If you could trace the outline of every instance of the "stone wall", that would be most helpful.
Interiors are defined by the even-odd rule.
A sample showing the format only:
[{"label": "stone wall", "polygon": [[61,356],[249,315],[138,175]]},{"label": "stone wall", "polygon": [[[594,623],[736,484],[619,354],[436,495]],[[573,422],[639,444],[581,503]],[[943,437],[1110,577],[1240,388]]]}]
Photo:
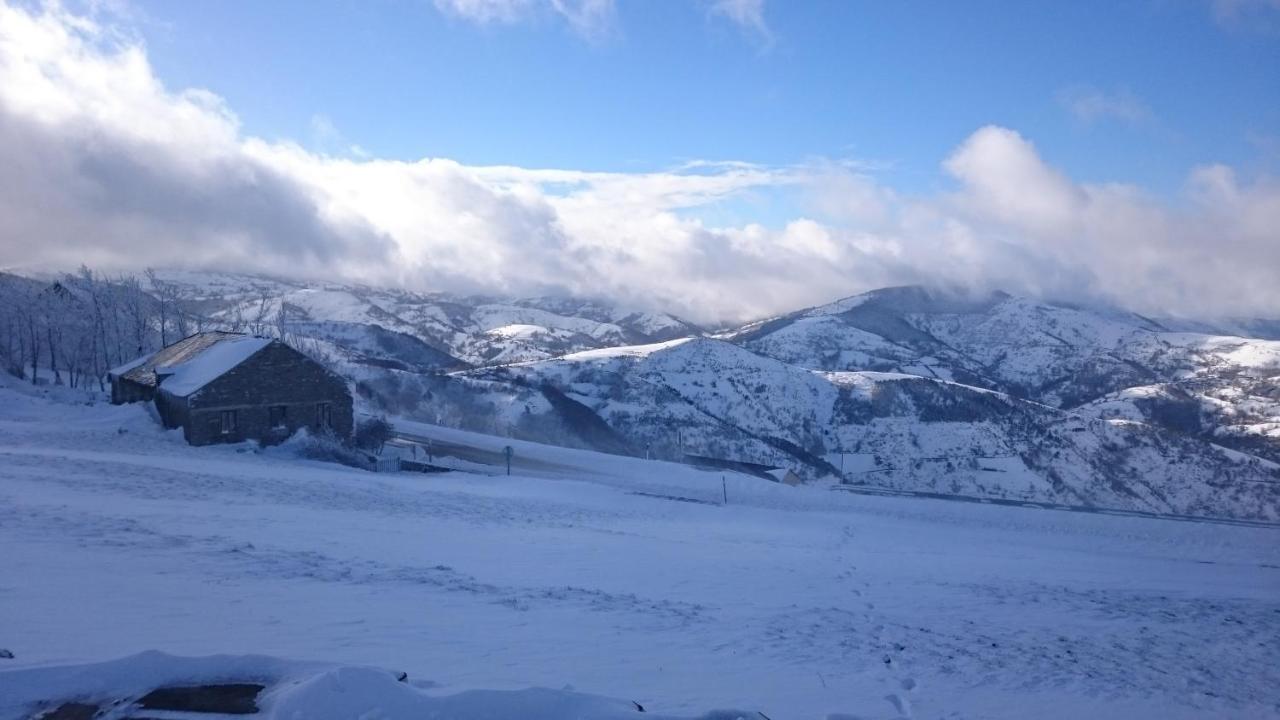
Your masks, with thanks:
[{"label": "stone wall", "polygon": [[[322,430],[318,408],[321,403],[329,404],[329,427],[337,437],[347,438],[352,434],[354,425],[352,399],[344,379],[299,352],[280,342],[272,342],[254,355],[185,399],[185,434],[188,442],[196,445],[252,439],[268,443],[280,442],[302,427],[314,433]],[[235,412],[234,431],[223,433],[222,412]],[[283,418],[273,423],[272,407],[283,408]]]}]

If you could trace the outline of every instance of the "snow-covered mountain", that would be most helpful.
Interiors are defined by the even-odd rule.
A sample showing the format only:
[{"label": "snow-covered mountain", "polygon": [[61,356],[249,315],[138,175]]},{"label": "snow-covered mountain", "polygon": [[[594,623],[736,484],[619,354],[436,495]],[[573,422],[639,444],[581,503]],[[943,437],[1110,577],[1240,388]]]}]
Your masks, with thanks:
[{"label": "snow-covered mountain", "polygon": [[[659,457],[710,456],[791,468],[811,479],[843,476],[847,482],[908,490],[1174,513],[1280,519],[1280,465],[1144,422],[1064,410],[1004,393],[942,379],[895,372],[812,370],[769,358],[720,339],[699,338],[570,354],[561,358],[466,372],[464,378],[500,386],[550,389],[589,411],[638,451]],[[572,426],[554,404],[528,403],[522,412]]]},{"label": "snow-covered mountain", "polygon": [[1135,419],[1280,460],[1280,341],[1173,331],[1150,319],[1124,312],[1034,301],[1000,293],[971,297],[908,287],[880,290],[748,326],[726,334],[725,338],[757,353],[806,368],[836,371],[874,369],[945,379],[997,390],[1058,408],[1076,409],[1085,416]]},{"label": "snow-covered mountain", "polygon": [[282,334],[351,377],[364,404],[374,410],[489,433],[620,453],[679,459],[693,456],[790,468],[804,477],[895,489],[1124,508],[1166,513],[1280,519],[1280,341],[1201,332],[1123,311],[1040,301],[997,293],[974,295],[909,287],[883,289],[715,334],[669,315],[621,307],[603,300],[462,296],[214,273],[163,272],[150,289],[175,297],[204,322],[262,334]]},{"label": "snow-covered mountain", "polygon": [[361,286],[303,282],[234,274],[168,271],[159,274],[163,281],[177,287],[194,305],[211,318],[248,327],[285,323],[293,333],[335,346],[339,352],[354,351],[353,360],[373,360],[377,364],[423,369],[516,362],[547,358],[581,350],[663,340],[700,333],[701,329],[676,317],[618,306],[602,301],[537,298],[518,299],[426,293]]}]

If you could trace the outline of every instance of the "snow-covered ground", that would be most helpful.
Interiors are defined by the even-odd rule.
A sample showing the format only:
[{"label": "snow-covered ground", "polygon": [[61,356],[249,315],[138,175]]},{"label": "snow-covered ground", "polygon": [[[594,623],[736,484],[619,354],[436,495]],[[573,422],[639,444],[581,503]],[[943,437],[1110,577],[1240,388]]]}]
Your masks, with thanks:
[{"label": "snow-covered ground", "polygon": [[194,449],[156,428],[144,408],[58,403],[0,386],[0,645],[17,656],[0,662],[0,696],[27,677],[7,670],[110,659],[154,649],[178,655],[249,654],[402,670],[443,698],[470,689],[562,688],[641,703],[651,712],[692,716],[723,706],[760,710],[770,718],[1058,718],[1264,718],[1280,714],[1280,530],[858,495],[729,478],[729,505],[714,504],[718,476],[678,466],[557,449],[575,479],[454,473],[379,475],[298,460],[281,449],[258,454],[244,447]]}]

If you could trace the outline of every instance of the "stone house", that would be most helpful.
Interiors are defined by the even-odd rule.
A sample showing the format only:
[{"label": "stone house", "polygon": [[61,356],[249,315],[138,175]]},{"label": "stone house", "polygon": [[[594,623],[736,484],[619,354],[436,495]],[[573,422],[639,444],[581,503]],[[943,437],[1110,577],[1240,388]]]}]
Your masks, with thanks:
[{"label": "stone house", "polygon": [[345,380],[300,352],[276,339],[214,331],[195,334],[109,372],[113,404],[153,400],[166,427],[183,429],[186,440],[194,445],[255,440],[265,443],[280,442],[303,427],[313,432],[329,431],[340,437],[349,437],[353,430],[353,400]]}]

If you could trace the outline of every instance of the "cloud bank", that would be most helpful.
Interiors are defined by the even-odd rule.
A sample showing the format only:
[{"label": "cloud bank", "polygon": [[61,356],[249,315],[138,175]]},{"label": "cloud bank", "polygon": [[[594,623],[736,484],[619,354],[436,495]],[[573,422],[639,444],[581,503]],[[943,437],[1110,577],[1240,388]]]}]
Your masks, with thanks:
[{"label": "cloud bank", "polygon": [[[333,155],[249,136],[220,97],[201,89],[169,90],[154,76],[143,47],[84,17],[53,8],[33,12],[0,4],[0,266],[186,267],[257,271],[459,292],[604,296],[705,321],[745,319],[773,314],[885,285],[917,282],[1111,301],[1149,313],[1280,315],[1280,185],[1272,178],[1247,179],[1221,164],[1192,168],[1180,198],[1162,201],[1131,185],[1079,183],[1045,162],[1030,141],[1012,129],[991,126],[978,129],[941,162],[953,189],[926,196],[907,196],[850,166],[823,161],[782,168],[739,163],[694,163],[667,171],[639,173],[467,166],[448,159],[398,160]],[[781,193],[798,199],[794,218],[777,224],[711,222],[715,209]]]}]

